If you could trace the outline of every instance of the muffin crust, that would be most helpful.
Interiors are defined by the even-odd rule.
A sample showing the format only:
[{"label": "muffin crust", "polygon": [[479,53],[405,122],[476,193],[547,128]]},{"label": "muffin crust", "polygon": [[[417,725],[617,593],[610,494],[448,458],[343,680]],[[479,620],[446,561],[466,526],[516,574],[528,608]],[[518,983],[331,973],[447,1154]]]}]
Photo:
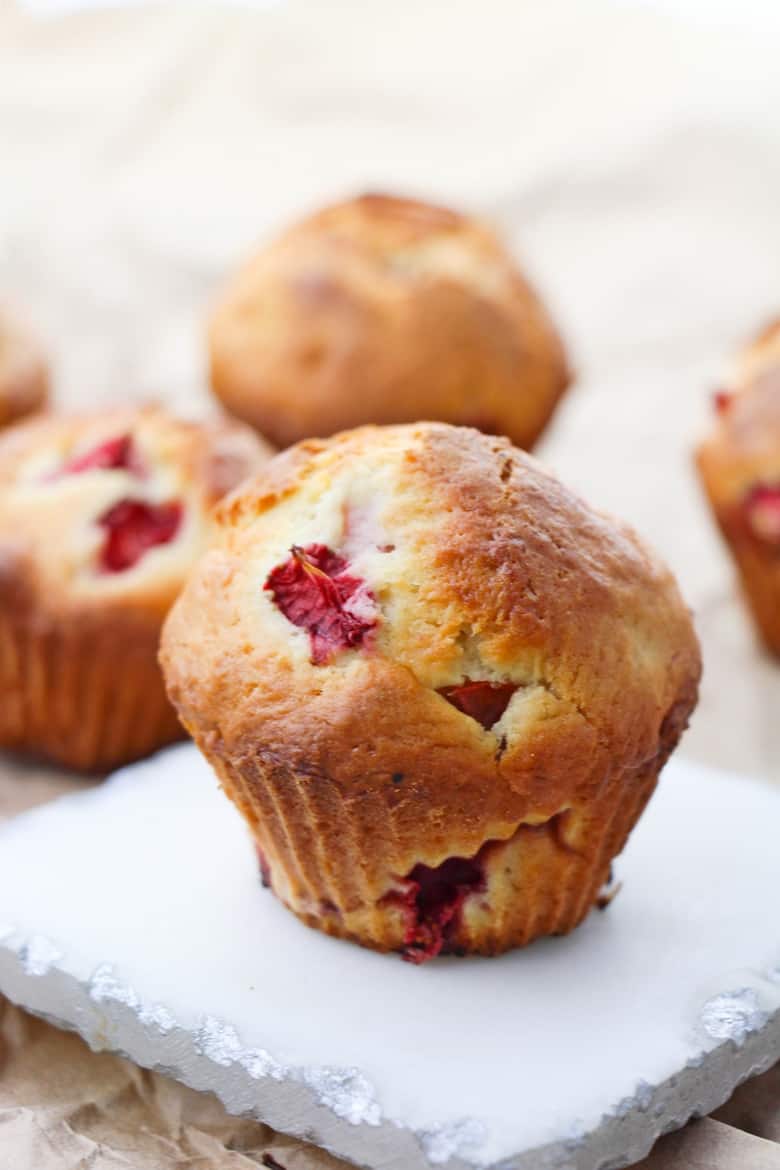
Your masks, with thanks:
[{"label": "muffin crust", "polygon": [[[437,423],[395,428],[364,428],[324,442],[306,442],[274,459],[258,478],[220,505],[218,544],[201,562],[165,624],[162,659],[171,698],[231,797],[249,820],[275,893],[309,924],[381,949],[410,949],[409,900],[417,866],[435,870],[453,859],[479,859],[482,876],[447,923],[447,948],[488,954],[575,926],[589,909],[694,707],[700,666],[695,634],[671,576],[628,530],[598,515],[507,441]],[[310,636],[287,618],[265,584],[294,548],[306,550],[317,540],[337,551],[370,592],[377,618],[364,645],[334,647],[331,657],[318,662]],[[474,716],[453,701],[453,694],[478,683],[493,700]]]},{"label": "muffin crust", "polygon": [[227,286],[213,314],[209,331],[212,386],[228,409],[266,434],[281,447],[313,435],[322,436],[365,423],[390,424],[433,418],[509,435],[519,446],[533,446],[570,380],[564,349],[546,310],[499,240],[485,224],[444,208],[384,195],[367,195],[327,208],[297,224],[255,256]]},{"label": "muffin crust", "polygon": [[234,424],[199,425],[182,422],[155,408],[111,410],[84,416],[43,415],[8,430],[0,439],[0,729],[0,746],[42,754],[78,769],[105,769],[141,755],[181,735],[180,726],[167,700],[156,658],[162,621],[211,532],[211,511],[220,495],[261,464],[267,453],[253,433]]}]

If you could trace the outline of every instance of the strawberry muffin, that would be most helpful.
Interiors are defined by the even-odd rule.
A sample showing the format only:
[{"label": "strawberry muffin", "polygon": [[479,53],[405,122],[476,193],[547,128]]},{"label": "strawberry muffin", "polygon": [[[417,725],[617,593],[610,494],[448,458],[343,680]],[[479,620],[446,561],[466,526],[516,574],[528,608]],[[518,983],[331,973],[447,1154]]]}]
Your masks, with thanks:
[{"label": "strawberry muffin", "polygon": [[0,428],[42,407],[48,395],[49,379],[46,359],[38,343],[16,320],[4,311],[0,311]]},{"label": "strawberry muffin", "polygon": [[717,523],[737,565],[745,595],[767,648],[780,656],[780,319],[766,328],[740,355],[729,387],[715,396],[716,417],[710,434],[700,445],[697,452],[697,466]]},{"label": "strawberry muffin", "polygon": [[530,448],[542,432],[569,380],[565,351],[548,313],[502,243],[485,224],[445,208],[383,195],[367,195],[327,208],[297,224],[249,261],[224,291],[210,324],[211,377],[215,393],[232,413],[249,422],[281,447],[313,435],[323,436],[364,423],[397,423],[428,419],[475,426],[486,432],[506,434],[518,445]]},{"label": "strawberry muffin", "polygon": [[199,425],[181,421],[156,408],[139,408],[68,417],[47,414],[7,430],[0,441],[0,747],[39,753],[74,768],[104,770],[141,756],[178,737],[182,730],[167,700],[157,660],[160,629],[165,616],[212,531],[212,507],[221,496],[262,464],[268,453],[254,433],[236,424]]},{"label": "strawberry muffin", "polygon": [[449,425],[429,424],[365,429],[299,445],[275,459],[218,509],[219,537],[194,572],[164,626],[162,660],[171,700],[254,834],[265,881],[286,906],[312,927],[420,962],[443,952],[495,954],[545,935],[569,932],[589,912],[695,705],[700,663],[692,622],[669,572],[631,531],[596,513],[507,441]]}]

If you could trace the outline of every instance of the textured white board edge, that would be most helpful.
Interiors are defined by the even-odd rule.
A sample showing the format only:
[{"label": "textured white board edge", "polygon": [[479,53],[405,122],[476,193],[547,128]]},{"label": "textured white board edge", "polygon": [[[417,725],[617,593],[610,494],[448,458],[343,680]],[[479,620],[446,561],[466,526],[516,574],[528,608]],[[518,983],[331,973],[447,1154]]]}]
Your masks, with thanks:
[{"label": "textured white board edge", "polygon": [[[23,946],[0,946],[0,989],[9,999],[59,1027],[80,1033],[95,1051],[108,1050],[178,1080],[195,1089],[214,1092],[231,1114],[256,1118],[280,1132],[301,1138],[368,1170],[427,1170],[432,1165],[444,1165],[447,1170],[471,1170],[475,1163],[445,1152],[468,1139],[468,1123],[418,1135],[390,1121],[372,1127],[340,1118],[304,1080],[279,1080],[253,1072],[258,1053],[235,1047],[231,1054],[209,1052],[209,1039],[180,1028],[164,1009],[157,1009],[162,1016],[162,1026],[136,1001],[132,990],[118,983],[97,1003],[89,987],[52,965],[45,973],[31,977],[23,955],[30,952]],[[644,1158],[659,1137],[680,1128],[693,1117],[704,1116],[723,1104],[741,1082],[770,1068],[780,1057],[780,1010],[753,1027],[744,1040],[723,1042],[696,1063],[657,1086],[642,1085],[635,1096],[622,1099],[591,1133],[572,1133],[568,1139],[496,1162],[490,1170],[619,1170]],[[346,1101],[354,1086],[355,1071],[333,1069],[314,1073],[311,1080],[330,1075],[335,1098],[343,1094]],[[742,993],[724,994],[738,1020],[748,1020],[755,1009]]]},{"label": "textured white board edge", "polygon": [[[231,1055],[210,1055],[208,1040],[177,1026],[169,1015],[161,1028],[134,999],[132,990],[115,983],[116,1000],[102,999],[97,1005],[89,987],[54,966],[32,980],[16,948],[0,946],[0,987],[7,998],[57,1026],[81,1034],[94,1051],[111,1051],[199,1090],[213,1092],[232,1114],[256,1118],[282,1133],[301,1138],[367,1170],[426,1170],[433,1165],[444,1165],[447,1170],[472,1170],[474,1163],[446,1152],[468,1142],[468,1119],[460,1126],[442,1126],[440,1131],[417,1134],[389,1121],[370,1128],[341,1119],[303,1079],[278,1081],[251,1071],[258,1054],[235,1047]],[[693,1117],[704,1116],[725,1102],[740,1083],[770,1068],[780,1057],[780,1012],[776,1012],[740,1042],[724,1041],[698,1063],[656,1086],[642,1085],[636,1095],[622,1099],[591,1133],[573,1133],[567,1139],[496,1162],[490,1170],[619,1170],[644,1158],[659,1137],[680,1128]],[[333,1069],[313,1074],[312,1081],[323,1075],[332,1078],[335,1096],[351,1093],[355,1071]],[[739,1003],[741,995],[725,994],[740,1019],[749,1018],[754,1006]]]},{"label": "textured white board edge", "polygon": [[[154,769],[161,784],[173,763],[195,753],[190,747],[173,750],[136,769],[128,769],[100,791],[62,799],[53,806],[27,814],[0,832],[0,990],[14,1001],[64,1027],[80,1032],[94,1048],[119,1052],[143,1066],[164,1071],[195,1088],[214,1091],[230,1112],[257,1117],[275,1128],[310,1141],[371,1170],[422,1170],[434,1164],[460,1170],[491,1165],[498,1170],[615,1170],[643,1158],[657,1137],[720,1105],[741,1081],[780,1060],[780,967],[769,962],[720,978],[715,971],[691,1029],[698,1031],[699,1049],[674,1074],[655,1084],[640,1082],[604,1111],[597,1124],[579,1129],[575,1111],[560,1140],[491,1160],[484,1157],[480,1118],[449,1119],[420,1131],[385,1117],[369,1081],[359,1069],[283,1064],[261,1048],[245,1048],[228,1018],[203,1017],[196,1029],[179,1024],[173,1006],[143,1002],[103,955],[86,980],[70,971],[61,934],[36,930],[36,922],[14,916],[15,893],[2,869],[4,846],[12,834],[29,851],[30,865],[37,865],[59,805],[73,811],[77,801],[81,819],[90,817],[90,805],[113,799],[112,785],[135,785],[138,771]],[[780,931],[770,915],[776,890],[753,889],[752,897],[766,900],[769,922],[766,955],[780,959]],[[734,778],[736,809],[759,800],[765,817],[768,789]],[[302,937],[328,948],[346,946],[307,932]],[[721,776],[696,769],[704,784],[723,785]],[[663,784],[669,787],[686,765],[671,766]],[[771,810],[780,826],[780,799],[772,793]],[[139,802],[152,799],[142,782],[136,787]],[[735,835],[745,850],[753,847],[749,836]],[[631,1027],[631,1020],[615,1020],[617,1027]],[[399,962],[390,957],[378,959],[382,965]],[[699,828],[706,831],[706,804]],[[721,875],[713,874],[713,897]],[[67,881],[67,875],[52,876],[52,880]]]}]

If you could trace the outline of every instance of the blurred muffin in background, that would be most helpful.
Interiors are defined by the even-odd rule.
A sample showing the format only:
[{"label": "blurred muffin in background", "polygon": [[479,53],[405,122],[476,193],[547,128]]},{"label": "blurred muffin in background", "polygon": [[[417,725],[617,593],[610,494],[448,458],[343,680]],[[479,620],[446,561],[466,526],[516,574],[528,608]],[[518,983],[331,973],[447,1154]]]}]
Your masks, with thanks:
[{"label": "blurred muffin in background", "polygon": [[212,532],[212,507],[222,495],[265,461],[268,451],[252,431],[236,423],[195,424],[182,421],[153,406],[76,416],[44,415],[6,430],[0,443],[0,747],[40,754],[77,769],[107,769],[144,755],[181,735],[180,725],[166,698],[157,659],[161,623]]},{"label": "blurred muffin in background", "polygon": [[37,341],[18,320],[4,308],[0,307],[0,428],[42,407],[47,400],[49,388],[49,374],[45,354]]},{"label": "blurred muffin in background", "polygon": [[506,434],[518,445],[530,449],[543,430],[570,379],[564,347],[546,310],[500,240],[483,223],[439,206],[383,195],[366,195],[324,209],[299,223],[259,253],[229,282],[212,317],[209,333],[212,388],[226,407],[283,447],[308,436],[324,436],[365,423],[398,423],[428,419],[475,426],[484,432]]},{"label": "blurred muffin in background", "polygon": [[764,329],[739,355],[730,384],[715,397],[716,416],[711,433],[699,446],[696,457],[699,472],[720,530],[737,564],[744,591],[765,644],[774,653],[780,656],[780,318]]},{"label": "blurred muffin in background", "polygon": [[594,511],[507,440],[435,422],[395,427],[366,427],[323,441],[310,440],[278,456],[217,509],[221,536],[197,566],[165,623],[161,657],[172,701],[254,834],[264,881],[309,926],[421,963],[443,952],[492,954],[574,928],[591,908],[695,706],[701,661],[690,617],[669,571],[630,530]]}]

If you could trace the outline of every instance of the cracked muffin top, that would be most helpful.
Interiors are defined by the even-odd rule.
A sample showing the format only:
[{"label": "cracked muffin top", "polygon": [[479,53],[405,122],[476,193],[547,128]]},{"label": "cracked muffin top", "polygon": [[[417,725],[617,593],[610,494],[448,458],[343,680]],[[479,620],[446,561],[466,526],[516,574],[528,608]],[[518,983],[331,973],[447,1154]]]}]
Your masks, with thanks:
[{"label": "cracked muffin top", "polygon": [[227,408],[281,446],[368,423],[407,423],[423,418],[470,425],[491,433],[508,434],[519,446],[530,447],[542,431],[570,380],[564,348],[546,309],[498,237],[481,221],[440,206],[374,193],[329,206],[295,224],[258,253],[230,280],[214,310],[209,329],[212,387]]},{"label": "cracked muffin top", "polygon": [[44,415],[9,429],[0,438],[0,590],[18,609],[31,607],[40,613],[75,613],[85,607],[123,605],[130,600],[151,616],[166,613],[212,529],[211,512],[216,501],[262,464],[270,452],[251,431],[235,423],[188,423],[154,406],[102,411],[87,415]]},{"label": "cracked muffin top", "polygon": [[670,573],[630,530],[594,511],[508,441],[439,423],[361,429],[324,441],[307,441],[277,457],[218,508],[218,541],[200,562],[166,623],[162,659],[171,696],[186,726],[212,757],[261,760],[269,767],[326,777],[356,798],[397,775],[411,777],[403,799],[434,802],[437,816],[427,822],[426,856],[410,846],[408,864],[454,854],[470,858],[489,837],[504,838],[520,820],[529,823],[596,795],[609,778],[663,762],[680,735],[695,701],[700,665],[691,619]]},{"label": "cracked muffin top", "polygon": [[49,377],[47,364],[44,353],[36,340],[18,321],[4,310],[0,308],[0,428],[42,407],[48,395]]}]

